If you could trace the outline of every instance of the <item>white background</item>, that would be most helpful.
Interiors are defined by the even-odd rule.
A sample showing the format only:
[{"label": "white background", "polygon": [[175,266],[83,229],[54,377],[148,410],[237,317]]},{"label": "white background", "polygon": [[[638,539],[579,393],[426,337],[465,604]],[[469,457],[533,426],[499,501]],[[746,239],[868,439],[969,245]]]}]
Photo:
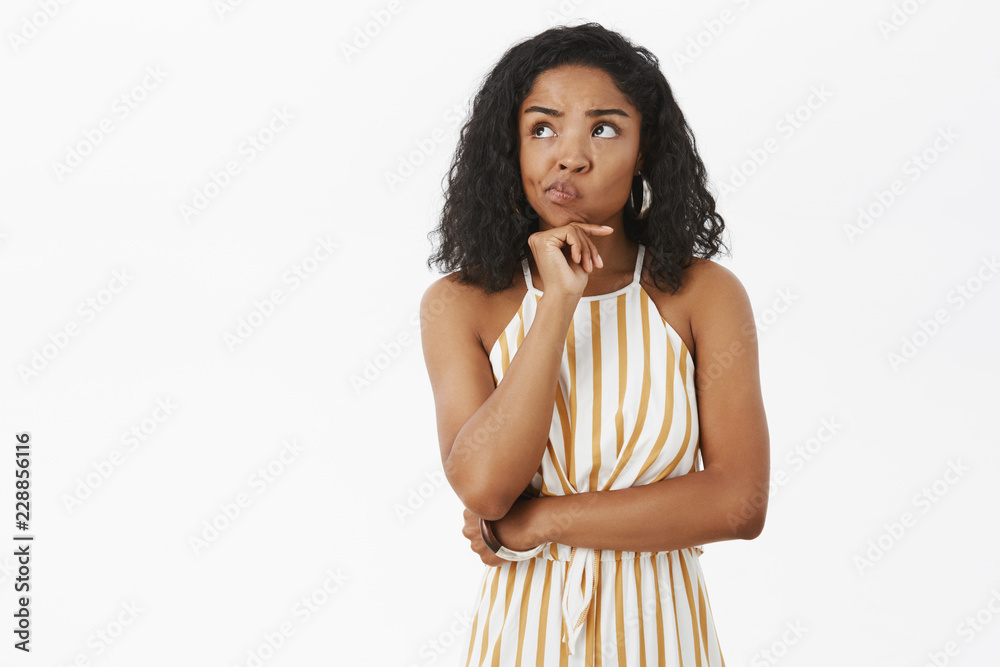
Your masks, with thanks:
[{"label": "white background", "polygon": [[[997,232],[999,5],[983,1],[843,1],[471,3],[401,0],[394,15],[386,3],[264,2],[142,2],[4,2],[0,51],[0,206],[0,439],[2,665],[249,665],[257,652],[267,665],[458,665],[465,649],[452,630],[474,600],[484,567],[461,534],[461,504],[441,477],[433,401],[419,343],[418,300],[437,275],[426,267],[445,172],[468,99],[505,48],[558,22],[600,21],[656,53],[699,142],[718,197],[734,255],[720,258],[746,285],[759,320],[761,372],[775,477],[765,530],[757,540],[707,544],[702,563],[727,665],[924,665],[993,665],[1000,650],[1000,544],[996,528],[998,319]],[[31,657],[14,650],[14,435],[31,432]],[[294,631],[272,655],[265,642],[285,624]],[[220,188],[213,180],[232,160],[240,171]],[[254,322],[238,345],[226,342],[248,318]],[[267,318],[251,314],[278,291]],[[807,628],[792,644],[788,624]],[[211,195],[189,216],[198,192]],[[318,600],[307,616],[300,599]],[[874,214],[862,229],[859,208]],[[392,18],[379,28],[372,12]]]}]

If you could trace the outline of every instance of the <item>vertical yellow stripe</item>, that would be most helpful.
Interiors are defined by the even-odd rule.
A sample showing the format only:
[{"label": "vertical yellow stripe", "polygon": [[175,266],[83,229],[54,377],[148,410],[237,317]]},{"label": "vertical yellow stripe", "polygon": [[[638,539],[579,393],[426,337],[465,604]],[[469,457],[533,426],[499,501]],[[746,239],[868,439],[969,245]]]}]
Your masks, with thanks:
[{"label": "vertical yellow stripe", "polygon": [[600,489],[599,478],[601,463],[601,435],[602,391],[601,325],[599,305],[598,300],[593,300],[591,305],[592,352],[593,362],[593,372],[592,383],[593,389],[592,450],[592,464],[589,482],[589,491],[596,491]]},{"label": "vertical yellow stripe", "polygon": [[620,557],[620,552],[616,552],[616,561],[613,561],[615,569],[615,598],[616,632],[616,642],[618,654],[617,667],[627,665],[625,644],[626,640],[624,624],[623,593],[623,575],[622,571],[624,567]]},{"label": "vertical yellow stripe", "polygon": [[563,494],[568,495],[573,494],[574,490],[565,476],[556,455],[554,447],[550,437],[546,444],[546,450],[552,463],[552,467],[556,470],[557,476],[563,489]]},{"label": "vertical yellow stripe", "polygon": [[466,667],[470,667],[472,653],[475,642],[477,626],[478,626],[479,615],[485,593],[488,580],[488,576],[484,576],[482,589],[479,595],[476,611],[472,628],[470,634],[469,647],[468,651]]},{"label": "vertical yellow stripe", "polygon": [[525,325],[523,309],[524,304],[523,300],[517,312],[517,316],[519,321],[518,330],[515,341],[517,348],[520,348],[525,336]]},{"label": "vertical yellow stripe", "polygon": [[500,334],[499,342],[501,353],[501,363],[502,375],[506,375],[507,369],[509,368],[510,358],[506,330]]},{"label": "vertical yellow stripe", "polygon": [[[560,641],[560,667],[568,667],[568,659],[569,657],[567,644],[565,640],[568,636],[566,632],[566,624],[564,621],[561,625],[562,638]],[[569,563],[563,560],[563,581],[565,587],[569,567]],[[557,600],[557,604],[561,605],[561,600]]]},{"label": "vertical yellow stripe", "polygon": [[566,347],[569,371],[569,413],[570,439],[565,443],[568,460],[568,475],[573,482],[574,488],[578,489],[575,469],[574,450],[576,443],[577,417],[577,397],[576,372],[575,337],[575,323],[572,319],[568,328]]},{"label": "vertical yellow stripe", "polygon": [[533,573],[538,558],[533,558],[529,562],[525,578],[522,589],[519,625],[516,663],[516,667],[520,667],[522,659],[523,644],[527,619],[527,611],[529,606]]},{"label": "vertical yellow stripe", "polygon": [[[619,370],[618,384],[619,388],[618,407],[615,419],[616,433],[616,457],[620,456],[622,449],[624,438],[623,410],[627,383],[628,352],[627,347],[627,313],[626,309],[627,293],[623,293],[616,299],[617,305],[618,366]],[[633,441],[635,434],[633,431]]]},{"label": "vertical yellow stripe", "polygon": [[506,583],[503,620],[499,631],[493,645],[492,652],[492,667],[499,667],[502,634],[506,623],[518,568],[520,561],[512,562],[508,565],[503,566],[506,570]]},{"label": "vertical yellow stripe", "polygon": [[[686,414],[685,423],[685,432],[680,450],[671,463],[662,471],[657,476],[653,481],[659,481],[667,477],[675,468],[684,456],[687,451],[690,442],[692,430],[692,419],[691,400],[688,394],[686,379],[684,385]],[[686,365],[686,359],[682,357],[681,360],[679,373],[682,378],[686,378]],[[696,462],[692,459],[692,466]],[[690,472],[690,470],[684,472]]]},{"label": "vertical yellow stripe", "polygon": [[687,370],[687,357],[681,357],[680,370],[681,377],[685,378],[684,385],[685,398],[686,418],[686,428],[682,448],[686,449],[690,440],[692,429],[692,400],[695,400],[694,397],[689,396],[688,391]]},{"label": "vertical yellow stripe", "polygon": [[561,445],[564,452],[564,456],[566,463],[566,476],[572,492],[576,493],[577,481],[575,476],[574,453],[574,438],[567,410],[567,406],[562,387],[561,378],[557,380],[555,401],[560,423],[562,440]]},{"label": "vertical yellow stripe", "polygon": [[545,646],[547,621],[550,614],[550,592],[552,568],[554,561],[546,560],[546,564],[545,575],[543,583],[543,591],[540,609],[541,617],[539,623],[535,665],[543,665],[545,657]]},{"label": "vertical yellow stripe", "polygon": [[675,357],[673,349],[667,340],[666,350],[667,354],[666,364],[667,376],[664,388],[665,392],[663,421],[657,440],[635,478],[641,477],[656,459],[659,455],[671,430],[673,411],[674,398],[673,394]]},{"label": "vertical yellow stripe", "polygon": [[[501,333],[497,342],[499,342],[501,351],[501,377],[506,374],[509,367],[511,357],[508,340],[507,328],[511,324],[509,323]],[[524,337],[524,327],[523,300],[515,316],[518,321],[518,333],[516,339],[516,347],[513,354],[516,354],[516,349],[520,347]]]},{"label": "vertical yellow stripe", "polygon": [[602,607],[603,609],[601,589],[601,572],[603,569],[603,562],[600,558],[601,550],[595,550],[596,556],[595,568],[596,588],[592,602],[592,607],[596,607],[595,614],[595,630],[594,639],[595,667],[602,667],[603,651],[601,625]]},{"label": "vertical yellow stripe", "polygon": [[586,636],[585,665],[595,665],[595,661],[594,650],[597,639],[594,632],[598,629],[598,619],[597,615],[600,607],[597,591],[600,591],[599,575],[599,571],[595,566],[594,576],[596,589],[593,595],[591,604],[588,610],[586,628]]},{"label": "vertical yellow stripe", "polygon": [[678,551],[678,557],[683,576],[690,614],[692,635],[695,651],[696,663],[696,667],[701,667],[702,662],[701,657],[701,643],[699,639],[697,624],[698,615],[691,585],[691,581],[686,564],[683,551]]},{"label": "vertical yellow stripe", "polygon": [[[722,667],[726,667],[725,666],[724,656],[722,654],[721,644],[719,641],[717,634],[716,635],[716,642],[721,663]],[[708,616],[713,619],[713,626],[714,624],[714,615],[712,611],[710,599],[709,601],[706,590],[707,612]]]},{"label": "vertical yellow stripe", "polygon": [[489,628],[492,617],[492,611],[496,598],[499,582],[499,576],[502,571],[502,566],[494,566],[492,574],[493,580],[490,597],[490,602],[487,613],[483,626],[483,631],[480,656],[477,664],[482,665],[486,655],[486,649],[489,633]]},{"label": "vertical yellow stripe", "polygon": [[668,553],[668,562],[672,607],[675,623],[675,631],[678,655],[678,664],[683,667],[684,657],[683,645],[681,641],[679,623],[680,623],[677,611],[677,601],[675,595],[673,564],[673,559],[679,557],[680,551],[673,551]]},{"label": "vertical yellow stripe", "polygon": [[[639,628],[638,626],[640,653],[639,651],[640,667],[646,667],[646,648],[644,636],[644,609],[642,601],[641,559],[637,557],[634,560],[634,572],[637,595],[637,605],[639,613],[638,620]],[[650,561],[654,560],[651,557]]]},{"label": "vertical yellow stripe", "polygon": [[707,624],[707,616],[705,606],[705,599],[704,590],[700,578],[697,580],[698,588],[698,595],[699,625],[701,633],[701,641],[704,653],[706,657],[706,661],[709,661],[708,637]]},{"label": "vertical yellow stripe", "polygon": [[[660,593],[660,588],[658,578],[658,569],[656,563],[657,559],[654,555],[650,560],[653,567],[654,582],[655,600],[656,629],[658,665],[665,665],[665,655],[663,622]],[[680,665],[684,664],[681,661]]]},{"label": "vertical yellow stripe", "polygon": [[[610,476],[603,486],[601,490],[608,490],[612,485],[632,455],[634,449],[641,435],[646,420],[651,382],[650,367],[650,336],[647,306],[643,305],[641,311],[644,365],[643,363],[643,377],[640,397],[637,408],[637,419],[624,454],[619,456],[615,467]],[[639,300],[642,305],[648,302],[648,296],[642,291]]]}]

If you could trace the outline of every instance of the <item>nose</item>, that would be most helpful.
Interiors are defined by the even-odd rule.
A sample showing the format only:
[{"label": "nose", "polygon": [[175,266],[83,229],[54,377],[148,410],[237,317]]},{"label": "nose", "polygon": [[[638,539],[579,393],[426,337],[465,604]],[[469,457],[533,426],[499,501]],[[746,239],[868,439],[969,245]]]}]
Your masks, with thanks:
[{"label": "nose", "polygon": [[589,152],[589,145],[586,138],[579,138],[567,137],[562,143],[562,150],[559,162],[559,170],[569,170],[579,172],[585,172],[591,165],[591,158]]}]

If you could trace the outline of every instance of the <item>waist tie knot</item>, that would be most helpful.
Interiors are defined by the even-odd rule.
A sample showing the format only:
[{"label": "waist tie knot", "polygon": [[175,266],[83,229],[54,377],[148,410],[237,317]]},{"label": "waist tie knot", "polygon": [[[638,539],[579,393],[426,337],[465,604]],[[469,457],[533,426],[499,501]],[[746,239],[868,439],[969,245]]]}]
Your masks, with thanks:
[{"label": "waist tie knot", "polygon": [[596,584],[596,576],[599,576],[598,552],[594,549],[573,547],[571,553],[562,599],[563,637],[568,646],[568,653],[572,655],[576,639],[582,630],[595,594]]},{"label": "waist tie knot", "polygon": [[[562,617],[562,639],[566,642],[569,655],[573,655],[577,638],[585,626],[591,606],[598,603],[595,598],[602,560],[612,560],[639,558],[653,558],[667,555],[671,551],[649,552],[619,552],[589,548],[571,547],[561,603]],[[695,557],[702,555],[704,549],[700,546],[693,546],[679,551]],[[544,557],[554,560],[565,560],[564,545],[558,545],[560,551],[556,554],[546,553]]]}]

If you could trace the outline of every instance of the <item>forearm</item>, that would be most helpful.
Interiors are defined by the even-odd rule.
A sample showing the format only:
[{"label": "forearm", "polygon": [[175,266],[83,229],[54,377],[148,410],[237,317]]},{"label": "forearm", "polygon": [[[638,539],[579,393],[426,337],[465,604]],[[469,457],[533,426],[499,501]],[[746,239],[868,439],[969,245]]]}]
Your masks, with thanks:
[{"label": "forearm", "polygon": [[740,509],[749,495],[732,490],[737,487],[724,476],[712,471],[702,470],[644,485],[617,490],[587,492],[562,496],[548,496],[532,499],[524,529],[529,536],[528,542],[555,542],[583,548],[630,551],[658,551],[673,550],[725,540],[754,538],[761,530],[764,507],[749,513]]},{"label": "forearm", "polygon": [[458,434],[444,466],[447,478],[465,505],[483,517],[497,519],[503,516],[532,479],[542,459],[552,421],[558,377],[567,331],[575,309],[572,301],[554,297],[548,300],[542,296],[534,320],[495,390]]}]

